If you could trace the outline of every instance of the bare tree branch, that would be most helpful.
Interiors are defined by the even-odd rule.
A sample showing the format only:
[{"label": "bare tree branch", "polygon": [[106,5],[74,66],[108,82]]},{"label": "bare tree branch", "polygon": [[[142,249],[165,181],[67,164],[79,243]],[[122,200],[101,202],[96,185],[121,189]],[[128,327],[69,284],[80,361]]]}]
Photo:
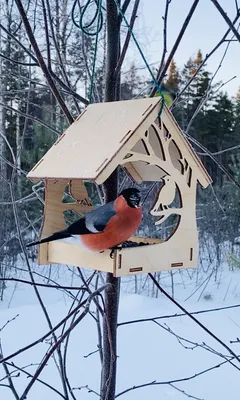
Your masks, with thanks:
[{"label": "bare tree branch", "polygon": [[[209,81],[208,84],[207,88],[201,100],[193,114],[190,120],[186,129],[185,133],[188,134],[193,122],[209,98],[211,94],[212,85],[213,81],[217,74],[219,70],[222,66],[222,64],[227,54],[231,42],[229,41],[227,44],[226,48],[220,61],[219,64],[216,69],[215,72]],[[222,86],[223,85],[219,86],[222,87]]]},{"label": "bare tree branch", "polygon": [[[46,0],[48,17],[49,22],[51,31],[51,33],[54,45],[57,55],[61,70],[66,83],[68,87],[72,92],[72,90],[69,79],[67,75],[66,71],[62,58],[58,44],[56,38],[53,25],[53,21],[52,21],[50,5],[49,0]],[[80,113],[80,109],[75,97],[74,98],[74,103],[77,111]],[[51,63],[49,63],[49,67],[50,71],[52,70],[51,65]],[[42,0],[43,4],[45,4],[44,1],[45,0]],[[46,18],[46,26],[47,24],[47,16]]]},{"label": "bare tree branch", "polygon": [[118,62],[114,72],[115,77],[117,77],[119,74],[128,49],[131,37],[131,31],[133,29],[134,25],[137,15],[138,8],[139,6],[140,0],[135,0],[132,12],[131,18],[129,23],[131,30],[129,29],[128,30],[125,40],[122,50],[122,51],[118,60]]},{"label": "bare tree branch", "polygon": [[35,57],[27,47],[25,47],[21,41],[17,39],[16,35],[13,34],[6,28],[0,23],[0,29],[2,30],[22,48],[31,58],[35,63],[37,65],[38,65],[38,61]]},{"label": "bare tree branch", "polygon": [[65,289],[72,290],[81,290],[85,292],[89,292],[88,291],[86,288],[80,287],[71,286],[53,285],[40,283],[29,281],[23,279],[17,278],[0,278],[0,281],[11,281],[18,282],[33,286],[50,288],[55,289],[62,289],[67,290]]},{"label": "bare tree branch", "polygon": [[[15,363],[11,362],[11,363],[6,362],[6,365],[11,366],[18,370],[22,373],[26,375],[27,375],[28,378],[32,378],[33,376],[30,372],[25,370],[26,367],[18,367]],[[66,400],[66,397],[60,392],[58,390],[48,383],[38,378],[37,381],[41,383],[56,393],[61,397]],[[28,365],[31,366],[32,366],[32,364]]]},{"label": "bare tree branch", "polygon": [[[156,78],[159,84],[161,85],[166,73],[169,66],[180,43],[186,30],[189,23],[192,17],[199,2],[199,0],[194,0],[194,1],[188,14],[184,22],[177,38],[166,62],[163,69],[158,71],[157,78]],[[150,97],[153,97],[156,93],[157,89],[155,85],[154,86],[150,94]]]},{"label": "bare tree branch", "polygon": [[80,303],[64,318],[56,325],[44,335],[35,341],[11,354],[7,356],[0,360],[0,364],[11,359],[12,358],[28,350],[33,347],[42,342],[48,337],[55,331],[60,327],[78,311],[79,311],[79,309],[86,305],[88,299],[85,299]]},{"label": "bare tree branch", "polygon": [[[178,314],[173,314],[160,316],[149,318],[135,319],[137,320],[126,321],[118,323],[118,327],[131,324],[146,322],[154,322],[155,320],[166,319],[182,317],[187,316],[186,313],[180,313]],[[229,306],[223,307],[210,309],[206,310],[202,310],[189,313],[192,315],[195,315],[208,313],[222,311],[229,309],[239,308],[240,307],[240,303],[236,305]]]},{"label": "bare tree branch", "polygon": [[46,355],[45,356],[43,360],[24,391],[19,400],[25,400],[29,391],[40,374],[44,368],[47,362],[50,358],[54,352],[60,345],[68,335],[79,323],[88,313],[90,308],[91,301],[103,291],[107,288],[108,284],[106,284],[99,288],[89,296],[86,303],[85,309],[80,315],[64,333],[50,349]]},{"label": "bare tree branch", "polygon": [[47,16],[45,2],[44,0],[41,0],[42,7],[43,13],[44,23],[44,27],[46,42],[47,57],[48,69],[51,70],[51,48],[49,35],[48,26]]},{"label": "bare tree branch", "polygon": [[21,0],[15,0],[18,9],[25,27],[27,35],[28,35],[30,42],[34,50],[39,64],[48,82],[50,88],[51,88],[52,92],[59,104],[69,123],[70,124],[74,122],[74,120],[63,99],[54,82],[42,56],[41,52],[39,48],[32,30],[28,19],[22,4]]},{"label": "bare tree branch", "polygon": [[[14,316],[16,317],[14,317],[9,320],[0,328],[0,332],[3,331],[4,328],[10,323],[16,319],[19,315],[18,313],[17,315]],[[1,343],[0,345],[1,347]]]},{"label": "bare tree branch", "polygon": [[[186,84],[182,89],[177,95],[176,99],[173,102],[171,106],[171,108],[172,110],[177,102],[178,102],[182,95],[186,90],[195,78],[206,62],[218,49],[225,41],[227,37],[231,30],[229,28],[224,35],[223,37],[211,51],[207,54],[206,55],[201,64],[199,65],[194,73]],[[239,12],[234,19],[233,22],[234,25],[236,23],[240,16]]]},{"label": "bare tree branch", "polygon": [[205,154],[209,156],[215,163],[224,173],[229,179],[231,181],[232,181],[237,188],[240,189],[240,184],[234,177],[225,167],[221,162],[219,162],[217,158],[204,146],[198,141],[191,136],[187,134],[185,135],[188,139],[188,140],[195,144],[198,147],[205,152]]},{"label": "bare tree branch", "polygon": [[217,0],[211,0],[220,13],[227,23],[234,34],[240,43],[240,35],[239,33],[234,26],[234,25],[221,6]]},{"label": "bare tree branch", "polygon": [[154,277],[150,272],[148,275],[152,280],[158,289],[173,303],[185,313],[191,319],[198,325],[207,333],[212,337],[220,344],[240,363],[240,359],[238,355],[225,343],[213,333],[199,321],[190,313],[182,306],[175,300],[162,288]]},{"label": "bare tree branch", "polygon": [[204,399],[197,397],[194,396],[189,394],[185,391],[180,389],[171,383],[168,385],[170,386],[182,394],[189,398],[197,400],[204,400]]},{"label": "bare tree branch", "polygon": [[5,108],[12,111],[37,123],[38,123],[43,126],[50,130],[59,136],[63,133],[59,131],[58,131],[54,128],[49,125],[37,117],[27,114],[4,103],[0,102],[0,106],[1,105]]},{"label": "bare tree branch", "polygon": [[97,395],[99,398],[100,396],[101,395],[94,390],[88,387],[90,386],[86,385],[84,386],[76,387],[72,388],[72,391],[76,390],[80,390],[79,391],[83,389],[85,389],[89,392],[87,393],[93,393]]},{"label": "bare tree branch", "polygon": [[[134,385],[133,387],[126,389],[116,395],[116,398],[133,390],[136,390],[145,387],[159,385],[168,385],[187,381],[192,380],[209,372],[216,369],[221,367],[222,366],[229,362],[225,360],[225,361],[222,362],[211,367],[201,371],[193,375],[184,378],[174,379],[176,380],[162,381],[158,381],[154,380],[150,382],[138,385]],[[236,357],[232,357],[232,361],[234,358]]]},{"label": "bare tree branch", "polygon": [[15,64],[26,66],[38,66],[38,64],[34,63],[20,62],[22,61],[15,60],[1,53],[0,52],[0,57]]},{"label": "bare tree branch", "polygon": [[75,98],[83,103],[83,104],[88,105],[89,103],[90,102],[77,93],[63,82],[54,72],[54,71],[51,70],[50,72],[53,77],[57,82],[67,93],[71,95]]},{"label": "bare tree branch", "polygon": [[[228,362],[236,369],[240,371],[240,368],[233,363],[230,356],[223,355],[223,354],[217,351],[205,343],[197,343],[182,337],[174,332],[173,331],[166,323],[164,327],[163,325],[156,321],[153,321],[160,327],[168,332],[175,337],[180,345],[184,348],[188,350],[190,349],[192,350],[199,347],[211,353],[225,359]],[[188,345],[187,345],[183,343],[187,343]],[[192,346],[188,346],[189,344]]]},{"label": "bare tree branch", "polygon": [[12,392],[12,393],[16,400],[18,400],[20,399],[13,382],[11,374],[6,363],[2,361],[3,357],[3,355],[1,343],[0,344],[0,361],[2,362],[4,370],[6,374],[8,382],[9,387]]},{"label": "bare tree branch", "polygon": [[[123,14],[125,14],[131,2],[131,0],[124,0],[123,4],[122,5],[122,10]],[[123,15],[119,14],[119,25],[122,21],[122,16]]]},{"label": "bare tree branch", "polygon": [[239,10],[238,0],[235,0],[236,12],[240,11]]},{"label": "bare tree branch", "polygon": [[171,2],[171,0],[166,0],[164,17],[163,18],[164,23],[163,32],[163,48],[162,55],[159,68],[158,74],[160,74],[164,66],[165,59],[167,51],[167,26],[168,16],[169,6]]},{"label": "bare tree branch", "polygon": [[[25,247],[24,248],[23,241],[21,235],[19,220],[16,204],[14,203],[15,199],[15,197],[13,187],[13,181],[11,180],[9,184],[10,193],[12,202],[13,202],[13,211],[18,237],[19,242],[22,252],[24,255],[28,270],[31,281],[32,281],[34,290],[37,298],[47,322],[50,329],[52,330],[53,326],[45,305],[36,286],[35,287],[35,282],[29,262]],[[68,398],[68,393],[65,380],[64,381],[63,368],[63,363],[61,351],[59,347],[57,346],[56,348],[59,361],[60,369],[60,375],[62,382],[64,393],[67,400]],[[53,338],[55,343],[57,343],[57,337],[54,331],[53,332]]]},{"label": "bare tree branch", "polygon": [[[237,146],[233,146],[222,150],[220,150],[216,152],[212,152],[211,154],[214,155],[219,155],[224,153],[229,152],[236,150],[240,148],[240,145],[235,145]],[[198,155],[205,156],[210,156],[204,152],[197,152]]]}]

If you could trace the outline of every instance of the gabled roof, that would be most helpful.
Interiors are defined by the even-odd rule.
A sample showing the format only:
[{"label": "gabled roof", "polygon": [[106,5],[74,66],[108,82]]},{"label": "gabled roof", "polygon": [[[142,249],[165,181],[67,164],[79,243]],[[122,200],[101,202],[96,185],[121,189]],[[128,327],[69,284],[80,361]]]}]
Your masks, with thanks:
[{"label": "gabled roof", "polygon": [[[123,153],[127,154],[140,138],[140,132],[149,128],[151,124],[155,121],[158,115],[161,104],[161,98],[157,97],[153,98],[148,98],[107,103],[97,103],[89,105],[84,111],[76,120],[59,138],[55,143],[33,168],[29,173],[28,177],[33,180],[48,179],[73,179],[92,180],[99,184],[103,182],[111,174],[118,164],[120,153],[122,159]],[[166,107],[164,107],[163,114],[167,119],[172,119],[172,124],[177,131],[193,162],[197,170],[197,178],[203,186],[206,186],[212,181],[203,165],[182,133],[176,122]]]}]

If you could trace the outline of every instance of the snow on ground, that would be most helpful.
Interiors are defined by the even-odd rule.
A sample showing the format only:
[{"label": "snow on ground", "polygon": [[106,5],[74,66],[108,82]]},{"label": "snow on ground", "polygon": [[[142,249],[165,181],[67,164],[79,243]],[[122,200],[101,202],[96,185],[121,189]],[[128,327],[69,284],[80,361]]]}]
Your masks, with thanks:
[{"label": "snow on ground", "polygon": [[[226,356],[229,355],[225,349],[186,316],[175,318],[158,320],[162,327],[153,322],[145,322],[119,326],[118,331],[118,363],[117,394],[136,385],[153,382],[166,382],[177,379],[188,378],[225,361],[225,359],[202,348],[183,341],[181,345],[175,336],[163,328],[169,329],[176,334],[195,343],[205,343],[216,351]],[[0,328],[10,319],[18,315],[16,319],[8,324],[0,333],[1,343],[5,356],[39,338],[48,331],[48,326],[37,300],[32,287],[10,282],[4,294],[4,300],[0,305]],[[198,399],[211,400],[239,400],[240,380],[240,371],[228,363],[225,364],[195,378],[173,384],[176,388],[166,384],[148,386],[122,394],[119,398],[126,400],[142,400],[147,398],[164,400],[173,399],[180,400],[186,398],[177,388]],[[198,277],[198,285],[204,282],[198,291],[186,301],[185,300],[196,288],[196,272],[186,271],[174,275],[174,286],[175,298],[190,311],[222,307],[240,303],[240,271],[231,271],[225,266],[216,281],[214,274],[198,302],[200,294],[206,284],[207,275]],[[86,356],[97,349],[97,332],[95,320],[88,314],[71,334],[67,356],[67,371],[71,386],[76,388],[87,386],[99,393],[100,365],[98,352],[86,358]],[[135,288],[135,281],[129,278],[123,279],[120,303],[119,322],[174,314],[180,311],[162,295],[155,299],[146,296],[147,291],[150,295],[152,288],[144,283],[146,277],[142,277],[142,281],[138,288],[143,288],[143,295],[128,293]],[[196,317],[236,352],[240,355],[240,344],[230,344],[230,341],[240,337],[240,307],[237,308],[197,315]],[[66,316],[72,303],[71,299],[61,291],[40,287],[40,292],[54,325]],[[50,344],[43,341],[33,348],[17,356],[13,360],[18,367],[40,362]],[[50,278],[64,285],[79,285],[79,278],[72,273],[73,269],[62,266],[53,266],[51,272]],[[53,358],[39,377],[62,392],[61,382]],[[58,395],[40,383],[36,383],[29,393],[27,400],[60,399]],[[3,368],[0,369],[0,399],[10,400],[14,398],[9,389],[1,385],[8,382],[1,380],[5,375]],[[20,396],[30,380],[22,372],[19,377],[13,379]],[[97,395],[84,389],[74,391],[77,399],[98,399]],[[171,294],[171,277],[166,273],[161,275],[161,284]],[[35,271],[46,274],[46,268],[35,266]],[[33,374],[37,366],[33,365],[26,369]],[[27,274],[22,272],[17,275],[26,280]],[[234,364],[240,368],[239,364],[235,359]],[[39,281],[44,281],[34,276]],[[58,336],[62,330],[58,330]]]}]

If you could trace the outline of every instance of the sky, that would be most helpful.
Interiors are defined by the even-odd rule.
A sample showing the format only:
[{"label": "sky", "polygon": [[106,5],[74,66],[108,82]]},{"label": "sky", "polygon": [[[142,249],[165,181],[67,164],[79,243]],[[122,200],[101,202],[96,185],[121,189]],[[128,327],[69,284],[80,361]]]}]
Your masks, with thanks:
[{"label": "sky", "polygon": [[[229,27],[214,5],[211,0],[200,0],[198,5],[175,55],[174,59],[180,69],[190,57],[194,57],[200,48],[204,56],[212,50],[226,32]],[[134,30],[136,37],[147,59],[148,63],[157,63],[151,67],[158,66],[158,62],[160,61],[163,47],[163,18],[165,7],[165,0],[140,0],[138,15]],[[230,44],[227,54],[215,78],[215,82],[226,82],[235,76],[237,77],[222,88],[228,92],[230,96],[234,96],[240,86],[240,71],[239,67],[240,53],[240,43],[236,41]],[[169,11],[167,41],[167,47],[169,53],[174,43],[184,21],[193,3],[193,0],[172,0],[170,4]],[[207,62],[207,70],[214,73],[218,67],[227,45],[225,42]],[[225,11],[232,21],[236,14],[236,0],[219,0],[220,4]],[[133,59],[139,67],[144,66],[144,63],[133,41],[129,53],[128,60]],[[149,75],[146,69],[141,69],[139,73]],[[228,38],[233,37],[231,32]]]}]

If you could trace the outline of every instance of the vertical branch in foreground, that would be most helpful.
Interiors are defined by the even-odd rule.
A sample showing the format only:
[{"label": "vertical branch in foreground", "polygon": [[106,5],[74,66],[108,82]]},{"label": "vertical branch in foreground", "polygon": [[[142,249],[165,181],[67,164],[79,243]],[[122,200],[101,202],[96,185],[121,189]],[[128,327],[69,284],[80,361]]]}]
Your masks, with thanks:
[{"label": "vertical branch in foreground", "polygon": [[15,0],[16,5],[17,7],[23,23],[25,27],[26,33],[28,37],[36,56],[38,63],[42,70],[44,74],[48,84],[52,92],[60,106],[67,119],[70,125],[74,120],[71,114],[54,81],[45,62],[45,61],[39,48],[33,32],[29,21],[25,11],[21,0]]},{"label": "vertical branch in foreground", "polygon": [[[101,380],[101,400],[114,400],[115,398],[116,381],[117,337],[117,325],[118,309],[120,285],[120,279],[113,277],[113,273],[106,273],[106,283],[108,283],[105,293],[105,316],[103,320],[103,358]],[[117,96],[118,90],[118,84],[120,76],[116,77],[115,72],[119,57],[120,49],[120,27],[117,7],[114,0],[107,0],[107,51],[106,66],[105,89],[105,101],[108,102],[118,100]],[[114,199],[117,197],[117,182],[118,180],[117,169],[111,175],[104,184],[105,203]]]},{"label": "vertical branch in foreground", "polygon": [[[4,83],[3,70],[2,57],[0,57],[0,131],[4,136],[5,134],[4,111],[3,102],[4,104],[4,98],[3,94],[4,90]],[[1,156],[4,156],[5,143],[3,138],[4,137],[0,136],[0,172],[5,176],[6,176],[5,169],[6,166]],[[3,54],[2,41],[2,31],[0,26],[0,50]],[[0,21],[2,12],[1,7],[2,9],[1,2],[0,5]],[[2,184],[3,180],[0,174],[0,181]],[[1,196],[3,196],[3,191],[1,191]]]}]

